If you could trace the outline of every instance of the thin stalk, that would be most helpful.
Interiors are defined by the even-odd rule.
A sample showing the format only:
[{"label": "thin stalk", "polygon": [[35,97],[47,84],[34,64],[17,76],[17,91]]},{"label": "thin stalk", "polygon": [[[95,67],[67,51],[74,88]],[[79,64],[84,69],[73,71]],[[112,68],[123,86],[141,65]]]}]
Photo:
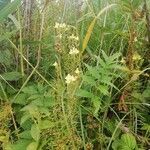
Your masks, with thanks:
[{"label": "thin stalk", "polygon": [[86,150],[86,147],[84,133],[84,128],[83,124],[82,117],[81,107],[79,107],[80,118],[80,122],[81,130],[82,138],[83,142],[84,150]]},{"label": "thin stalk", "polygon": [[64,99],[63,94],[64,96],[64,90],[61,95],[61,104],[64,118],[65,122],[68,132],[70,135],[73,146],[75,149],[75,144],[73,139],[71,130],[69,126],[69,124],[67,118],[66,111],[65,113]]},{"label": "thin stalk", "polygon": [[[23,55],[23,49],[22,38],[22,34],[21,21],[21,17],[19,7],[18,8],[18,20],[20,25],[19,34],[20,37],[19,38],[20,45],[19,46],[20,53]],[[20,58],[20,66],[22,77],[24,77],[24,62],[22,56]]]}]

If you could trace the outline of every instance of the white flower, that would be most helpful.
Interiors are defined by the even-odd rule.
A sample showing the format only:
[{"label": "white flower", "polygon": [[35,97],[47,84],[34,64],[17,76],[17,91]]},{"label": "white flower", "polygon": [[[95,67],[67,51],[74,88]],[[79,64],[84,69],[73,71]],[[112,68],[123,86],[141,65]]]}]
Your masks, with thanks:
[{"label": "white flower", "polygon": [[58,38],[61,39],[62,39],[62,34],[57,35]]},{"label": "white flower", "polygon": [[56,29],[61,28],[65,28],[63,29],[67,28],[67,25],[64,23],[57,23],[56,21],[54,28]]},{"label": "white flower", "polygon": [[136,36],[134,39],[134,42],[137,42],[138,40]]},{"label": "white flower", "polygon": [[79,40],[79,37],[74,35],[73,33],[69,38],[77,41]]},{"label": "white flower", "polygon": [[68,84],[70,84],[72,82],[76,81],[77,77],[72,75],[68,74],[65,79],[67,81],[64,81]]},{"label": "white flower", "polygon": [[80,74],[80,72],[78,68],[75,70],[76,75],[77,74]]},{"label": "white flower", "polygon": [[124,58],[122,58],[120,62],[123,64],[127,63],[126,62]]},{"label": "white flower", "polygon": [[61,23],[60,26],[60,28],[66,28],[66,24],[65,23]]},{"label": "white flower", "polygon": [[74,55],[79,53],[79,50],[77,48],[73,47],[70,51],[69,53],[70,55]]},{"label": "white flower", "polygon": [[60,24],[56,22],[54,28],[57,28],[55,29],[59,28]]},{"label": "white flower", "polygon": [[56,62],[52,65],[56,67],[58,66],[58,63]]}]

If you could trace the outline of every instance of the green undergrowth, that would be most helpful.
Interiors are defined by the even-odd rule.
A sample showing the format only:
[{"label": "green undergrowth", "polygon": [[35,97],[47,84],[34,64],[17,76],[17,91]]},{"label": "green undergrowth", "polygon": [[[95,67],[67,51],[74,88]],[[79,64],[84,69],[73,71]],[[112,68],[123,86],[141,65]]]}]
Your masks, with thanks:
[{"label": "green undergrowth", "polygon": [[5,150],[148,150],[150,143],[150,80],[149,82],[150,74],[150,4],[150,0],[138,0],[134,1],[126,0],[85,0],[83,3],[72,0],[64,1],[54,1],[46,0],[36,1],[18,0],[10,1],[1,0],[0,3],[0,149]]}]

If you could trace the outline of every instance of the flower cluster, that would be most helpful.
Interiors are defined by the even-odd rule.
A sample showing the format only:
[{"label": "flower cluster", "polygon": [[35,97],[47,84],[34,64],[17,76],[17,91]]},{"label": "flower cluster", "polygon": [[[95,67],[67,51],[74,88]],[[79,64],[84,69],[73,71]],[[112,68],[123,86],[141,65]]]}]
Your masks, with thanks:
[{"label": "flower cluster", "polygon": [[142,56],[137,53],[137,52],[135,53],[134,53],[132,58],[134,61],[138,61],[142,59],[141,57]]},{"label": "flower cluster", "polygon": [[75,76],[68,74],[65,79],[67,84],[71,84],[69,83],[73,82],[77,80],[77,76]]},{"label": "flower cluster", "polygon": [[71,55],[75,55],[79,53],[79,51],[76,47],[72,47],[70,50],[69,54]]},{"label": "flower cluster", "polygon": [[73,33],[70,37],[69,35],[69,39],[77,41],[79,41],[79,37],[74,35]]},{"label": "flower cluster", "polygon": [[66,82],[65,80],[66,84],[69,84],[76,81],[78,78],[78,74],[79,76],[80,72],[78,68],[75,70],[75,74],[77,75],[72,75],[68,74],[65,78]]},{"label": "flower cluster", "polygon": [[54,28],[57,29],[63,29],[67,28],[67,25],[64,23],[60,23],[56,22]]},{"label": "flower cluster", "polygon": [[54,62],[53,66],[56,67],[58,66],[58,63],[56,62]]},{"label": "flower cluster", "polygon": [[77,47],[79,46],[79,37],[73,34],[72,35],[68,37],[69,41],[69,51],[70,49],[69,54],[71,55],[75,55],[79,53],[79,51]]}]

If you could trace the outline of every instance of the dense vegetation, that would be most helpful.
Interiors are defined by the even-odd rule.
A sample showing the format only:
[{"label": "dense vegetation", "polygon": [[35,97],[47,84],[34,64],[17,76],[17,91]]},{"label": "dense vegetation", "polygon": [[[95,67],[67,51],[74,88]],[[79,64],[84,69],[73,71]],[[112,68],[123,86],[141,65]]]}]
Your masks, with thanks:
[{"label": "dense vegetation", "polygon": [[0,149],[5,150],[148,150],[150,146],[150,61],[150,0],[87,0],[83,1],[71,0],[43,0],[39,1],[33,0],[15,0],[11,3],[10,0],[0,0]]}]

